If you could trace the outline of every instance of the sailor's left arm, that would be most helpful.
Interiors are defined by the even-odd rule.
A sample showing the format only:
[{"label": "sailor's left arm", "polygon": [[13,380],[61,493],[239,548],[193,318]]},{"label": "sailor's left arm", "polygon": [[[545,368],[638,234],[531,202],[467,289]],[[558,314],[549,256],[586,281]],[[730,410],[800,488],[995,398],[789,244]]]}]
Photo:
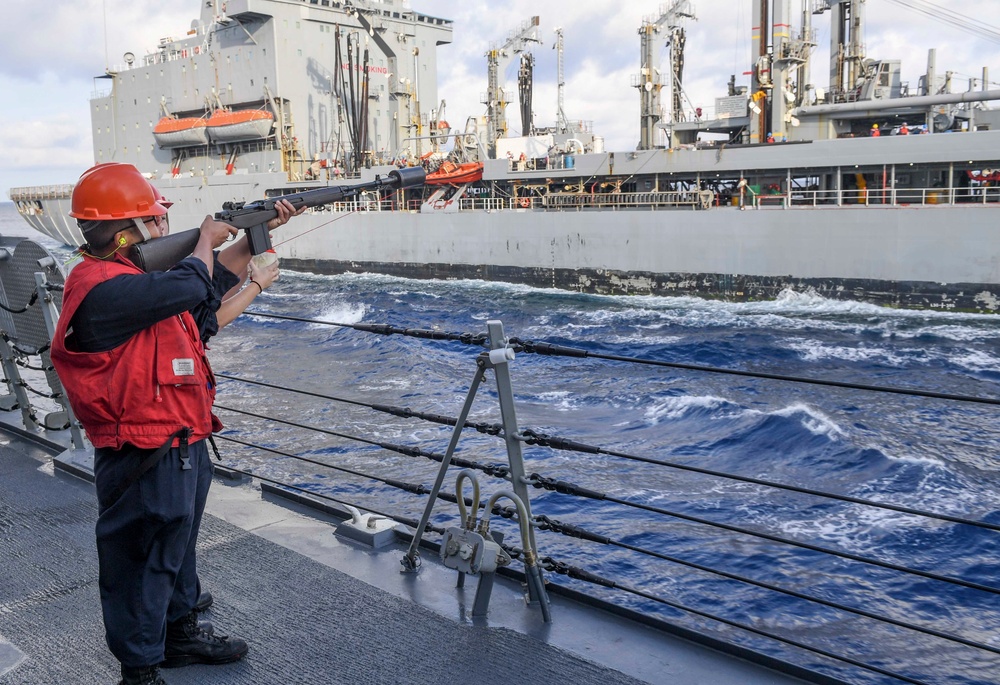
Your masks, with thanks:
[{"label": "sailor's left arm", "polygon": [[258,267],[254,266],[250,267],[248,279],[240,290],[223,301],[216,315],[219,328],[226,326],[238,317],[253,301],[259,295],[279,277],[279,267],[277,261],[270,264]]}]

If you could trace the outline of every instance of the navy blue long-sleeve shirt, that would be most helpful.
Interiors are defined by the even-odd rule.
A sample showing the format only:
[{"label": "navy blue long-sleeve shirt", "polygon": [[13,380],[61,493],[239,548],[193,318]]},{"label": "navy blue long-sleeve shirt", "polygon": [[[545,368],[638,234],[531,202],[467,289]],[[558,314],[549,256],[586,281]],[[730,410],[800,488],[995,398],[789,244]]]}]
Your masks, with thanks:
[{"label": "navy blue long-sleeve shirt", "polygon": [[158,322],[186,311],[190,312],[198,325],[202,341],[206,342],[218,332],[217,312],[221,304],[221,297],[239,282],[238,277],[221,265],[215,252],[213,275],[210,279],[205,263],[194,257],[185,258],[169,271],[117,276],[94,287],[86,296],[75,313],[72,326],[79,350],[85,352],[99,352],[111,350],[126,342],[136,334]]}]

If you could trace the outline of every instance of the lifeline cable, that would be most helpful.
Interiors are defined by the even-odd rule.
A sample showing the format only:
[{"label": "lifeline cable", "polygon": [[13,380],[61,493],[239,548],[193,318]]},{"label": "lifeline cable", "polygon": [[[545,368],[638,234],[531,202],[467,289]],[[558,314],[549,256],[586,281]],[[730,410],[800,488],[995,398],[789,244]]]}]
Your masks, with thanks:
[{"label": "lifeline cable", "polygon": [[789,596],[874,620],[886,623],[971,647],[1000,654],[1000,648],[934,629],[921,626],[836,602],[762,581],[758,581],[735,573],[717,569],[673,556],[650,550],[607,537],[594,534],[589,531],[550,518],[544,515],[537,515],[533,517],[539,529],[552,531],[571,537],[589,540],[639,553],[693,569]]},{"label": "lifeline cable", "polygon": [[1000,589],[974,582],[908,567],[814,544],[795,540],[791,540],[767,533],[749,530],[733,525],[614,497],[605,493],[601,493],[561,481],[555,481],[531,474],[528,479],[531,485],[565,494],[576,495],[611,502],[616,504],[676,518],[733,532],[855,561],[950,584],[957,585],[994,594],[1000,594]]},{"label": "lifeline cable", "polygon": [[[1000,398],[988,398],[896,387],[854,383],[725,368],[599,353],[572,347],[543,342],[527,341],[512,336],[508,341],[515,352],[553,356],[563,356],[575,358],[588,358],[711,373],[806,384],[905,395],[1000,406]],[[454,340],[470,344],[479,344],[487,339],[486,334],[454,333],[441,335],[437,332],[394,327],[386,324],[350,324],[273,314],[247,309],[246,314],[261,317],[340,327],[386,335],[394,334],[440,340]]]},{"label": "lifeline cable", "polygon": [[[738,621],[713,615],[705,611],[688,606],[675,601],[653,595],[642,590],[595,576],[591,582],[615,589],[622,590],[681,611],[719,622],[732,627],[743,630],[826,657],[915,685],[932,685],[924,681],[919,680],[843,655],[838,655],[823,649],[809,645],[799,641],[784,637]],[[584,576],[593,575],[581,569],[556,562],[549,557],[544,557],[542,566],[547,571],[558,573],[582,580],[587,580]]]},{"label": "lifeline cable", "polygon": [[638,364],[692,371],[696,371],[754,378],[816,385],[948,400],[952,401],[977,403],[1000,406],[1000,399],[926,391],[917,389],[903,388],[799,377],[768,373],[739,370],[676,362],[671,362],[593,352],[581,349],[541,342],[525,341],[511,337],[509,341],[516,352],[554,356],[563,356],[577,358],[589,358]]},{"label": "lifeline cable", "polygon": [[338,471],[359,477],[370,479],[413,494],[428,494],[430,490],[421,485],[415,485],[392,479],[380,477],[327,463],[299,455],[293,454],[280,450],[222,435],[216,435],[221,439],[248,447],[259,449],[270,453]]},{"label": "lifeline cable", "polygon": [[[962,637],[919,626],[810,596],[769,584],[622,543],[590,533],[580,528],[562,523],[544,516],[536,516],[532,518],[542,529],[614,545],[731,579],[867,618],[974,648],[999,653],[1000,650]],[[915,683],[921,683],[843,656],[839,656],[811,646],[786,639],[781,636],[744,625],[736,621],[698,610],[602,577],[586,570],[553,561],[551,557],[545,557],[543,568],[588,582],[623,591],[694,614],[795,646],[857,666]],[[388,479],[384,479],[236,439],[218,436],[228,441],[352,474],[366,477],[415,494],[430,494],[427,488]],[[232,470],[314,496],[318,496],[343,504],[348,504],[335,498],[237,469]],[[492,513],[507,518],[516,518],[515,508],[494,506]],[[451,502],[458,501],[456,497],[439,492],[439,498]],[[508,548],[513,557],[517,556],[516,548]],[[470,505],[471,500],[463,498]]]},{"label": "lifeline cable", "polygon": [[[619,547],[736,581],[842,611],[974,648],[1000,654],[1000,649],[959,636],[884,616],[761,581],[757,581],[734,573],[720,570],[632,545],[592,533],[581,528],[555,520],[543,515],[531,517],[539,529]],[[378,477],[274,449],[219,435],[223,439],[238,444],[378,481],[413,494],[429,494],[429,490],[421,486]],[[591,572],[564,564],[546,569],[569,575],[575,578],[614,589],[618,589],[669,604],[659,597],[643,592],[636,591],[620,584],[603,578]],[[234,471],[308,494],[349,506],[355,506],[350,503],[306,489],[231,467],[227,467]],[[516,519],[516,508],[495,505],[490,513],[508,519]],[[457,502],[457,497],[448,493],[439,493],[438,498],[453,503]],[[397,520],[397,517],[365,507],[369,511]],[[473,504],[471,498],[462,498],[468,506]],[[725,621],[711,614],[703,614],[710,618]],[[485,503],[479,503],[480,508],[485,509]],[[249,415],[261,418],[267,418],[253,414]],[[563,569],[573,569],[571,573]]]},{"label": "lifeline cable", "polygon": [[[532,472],[527,478],[527,483],[535,487],[570,495],[584,497],[659,514],[762,539],[900,572],[995,594],[1000,594],[1000,589],[961,579],[912,568],[897,564],[747,529],[732,525],[618,498],[567,482],[544,477]],[[220,408],[251,416],[358,441],[409,456],[420,456],[440,462],[444,457],[421,449],[384,443],[252,413],[220,406]],[[431,492],[423,487],[366,474],[275,449],[249,443],[219,435],[224,439],[316,465],[323,466],[361,477],[369,478],[415,494],[426,494]],[[509,478],[508,470],[504,467],[490,473],[490,467],[468,460],[452,457],[452,463],[459,467],[478,469],[501,478]]]},{"label": "lifeline cable", "polygon": [[38,295],[37,290],[34,290],[29,300],[25,306],[19,309],[14,309],[0,302],[0,309],[12,314],[19,314],[27,312],[30,307],[34,305],[37,300]]},{"label": "lifeline cable", "polygon": [[[553,449],[605,455],[721,478],[861,505],[986,529],[1000,532],[1000,524],[997,524],[846,495],[833,493],[746,476],[737,475],[696,466],[624,453],[538,432],[532,429],[522,429],[517,437],[530,445],[544,446]],[[408,408],[361,401],[287,387],[221,373],[217,373],[216,377],[245,383],[363,407],[402,418],[414,418],[454,427],[458,419],[437,414],[415,411]],[[464,426],[483,434],[498,436],[502,434],[502,426],[496,423],[467,421]],[[326,430],[239,410],[229,407],[221,408],[310,430],[321,431]],[[364,439],[330,432],[339,437],[370,443]],[[404,448],[396,446],[387,449],[402,452]]]}]

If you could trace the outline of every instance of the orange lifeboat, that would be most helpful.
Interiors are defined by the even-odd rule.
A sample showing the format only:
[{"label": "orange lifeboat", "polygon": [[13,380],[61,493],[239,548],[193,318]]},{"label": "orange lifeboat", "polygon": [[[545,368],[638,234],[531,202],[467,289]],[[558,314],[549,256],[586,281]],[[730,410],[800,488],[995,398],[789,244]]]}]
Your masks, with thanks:
[{"label": "orange lifeboat", "polygon": [[168,116],[160,119],[153,130],[154,139],[159,147],[166,148],[189,147],[207,145],[209,141],[206,120],[202,118],[188,117],[180,118]]},{"label": "orange lifeboat", "polygon": [[483,162],[475,162],[457,164],[446,160],[433,172],[427,175],[425,181],[425,185],[436,185],[468,183],[481,180],[483,175]]},{"label": "orange lifeboat", "polygon": [[217,109],[209,118],[207,122],[208,134],[212,141],[218,143],[226,143],[264,138],[270,134],[274,123],[274,116],[269,112],[258,110],[246,110],[234,111],[223,109]]}]

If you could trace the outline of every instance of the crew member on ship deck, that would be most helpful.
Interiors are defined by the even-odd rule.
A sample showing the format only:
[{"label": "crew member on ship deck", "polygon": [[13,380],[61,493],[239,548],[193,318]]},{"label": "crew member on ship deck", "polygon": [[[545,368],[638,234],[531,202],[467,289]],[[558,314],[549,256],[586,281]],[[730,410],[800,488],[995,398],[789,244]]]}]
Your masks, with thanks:
[{"label": "crew member on ship deck", "polygon": [[[245,238],[219,254],[214,251],[237,231],[227,224],[205,217],[194,252],[167,271],[145,272],[136,265],[137,246],[165,235],[167,203],[133,165],[107,162],[84,172],[73,191],[71,216],[77,218],[87,244],[81,248],[82,259],[66,279],[62,312],[52,342],[51,357],[72,407],[94,446],[94,470],[99,512],[96,528],[100,593],[108,647],[121,664],[122,685],[166,685],[158,669],[196,663],[221,664],[241,659],[249,649],[244,640],[215,634],[211,626],[199,623],[194,609],[201,593],[196,568],[195,545],[213,473],[205,439],[222,425],[210,410],[216,391],[204,344],[278,277],[277,265],[248,271],[250,255]],[[276,204],[278,217],[269,223],[269,229],[287,222],[296,210],[287,202]],[[250,273],[242,290],[223,300]]]}]

